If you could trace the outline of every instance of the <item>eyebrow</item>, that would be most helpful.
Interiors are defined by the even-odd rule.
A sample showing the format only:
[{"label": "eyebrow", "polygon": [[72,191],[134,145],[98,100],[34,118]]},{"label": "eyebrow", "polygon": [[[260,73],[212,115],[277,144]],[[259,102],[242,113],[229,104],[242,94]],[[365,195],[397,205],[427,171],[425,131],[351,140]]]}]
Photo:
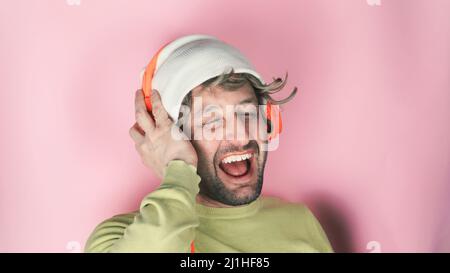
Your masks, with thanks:
[{"label": "eyebrow", "polygon": [[252,103],[256,102],[257,104],[257,98],[256,100],[254,96],[251,97],[249,97],[243,100],[239,103],[237,104],[245,104]]},{"label": "eyebrow", "polygon": [[[252,104],[256,102],[256,103],[258,102],[256,98],[255,100],[255,97],[251,96],[253,97],[249,97],[239,102],[237,105],[250,104]],[[202,109],[203,113],[207,113],[212,112],[212,109],[208,110],[203,110]],[[202,111],[198,110],[195,113],[197,114]]]}]

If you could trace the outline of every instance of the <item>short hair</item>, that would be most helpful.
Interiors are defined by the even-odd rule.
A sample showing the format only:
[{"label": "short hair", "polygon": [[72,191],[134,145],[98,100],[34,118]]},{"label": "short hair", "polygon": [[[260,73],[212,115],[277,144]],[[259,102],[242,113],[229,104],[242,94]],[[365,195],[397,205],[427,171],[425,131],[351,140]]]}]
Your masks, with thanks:
[{"label": "short hair", "polygon": [[[265,100],[275,105],[280,105],[285,103],[291,100],[296,94],[298,90],[296,86],[286,98],[279,100],[272,98],[271,95],[278,92],[282,90],[287,82],[288,75],[287,71],[284,80],[280,78],[273,78],[273,81],[271,83],[267,84],[262,83],[258,78],[251,74],[247,73],[235,73],[233,68],[229,72],[225,72],[220,75],[207,80],[199,85],[204,88],[214,86],[218,86],[223,88],[227,90],[235,90],[243,86],[248,83],[251,85],[254,90],[260,104],[263,104],[264,100]],[[192,90],[183,98],[182,105],[190,106],[192,97]]]}]

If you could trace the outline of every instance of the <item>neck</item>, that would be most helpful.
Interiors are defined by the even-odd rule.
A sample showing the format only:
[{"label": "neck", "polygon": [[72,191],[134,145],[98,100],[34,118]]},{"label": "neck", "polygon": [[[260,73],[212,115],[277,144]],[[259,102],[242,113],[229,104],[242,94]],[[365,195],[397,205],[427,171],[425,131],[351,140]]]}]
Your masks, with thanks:
[{"label": "neck", "polygon": [[222,208],[229,208],[234,206],[227,205],[220,202],[212,199],[206,196],[199,194],[196,197],[196,202],[205,206],[211,207]]}]

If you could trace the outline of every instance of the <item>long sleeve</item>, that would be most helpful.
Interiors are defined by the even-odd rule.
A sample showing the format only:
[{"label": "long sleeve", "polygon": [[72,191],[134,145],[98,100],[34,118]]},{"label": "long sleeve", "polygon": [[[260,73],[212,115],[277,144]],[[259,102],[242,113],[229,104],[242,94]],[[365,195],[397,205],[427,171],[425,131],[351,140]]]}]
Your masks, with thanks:
[{"label": "long sleeve", "polygon": [[139,211],[128,214],[118,215],[99,224],[90,236],[85,247],[85,252],[189,252],[191,242],[195,236],[195,230],[199,224],[199,220],[195,210],[195,198],[199,190],[200,177],[196,173],[196,168],[180,160],[172,160],[166,168],[165,175],[161,184],[157,189],[146,196],[141,202]]}]

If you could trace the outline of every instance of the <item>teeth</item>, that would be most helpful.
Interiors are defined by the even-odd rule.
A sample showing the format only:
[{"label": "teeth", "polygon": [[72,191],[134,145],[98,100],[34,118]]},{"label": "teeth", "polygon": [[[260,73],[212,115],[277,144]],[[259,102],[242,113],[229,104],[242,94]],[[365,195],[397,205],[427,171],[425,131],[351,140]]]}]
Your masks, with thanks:
[{"label": "teeth", "polygon": [[229,163],[238,161],[242,161],[248,159],[252,157],[252,155],[251,153],[247,153],[247,154],[238,155],[234,155],[228,156],[222,160],[222,163]]}]

